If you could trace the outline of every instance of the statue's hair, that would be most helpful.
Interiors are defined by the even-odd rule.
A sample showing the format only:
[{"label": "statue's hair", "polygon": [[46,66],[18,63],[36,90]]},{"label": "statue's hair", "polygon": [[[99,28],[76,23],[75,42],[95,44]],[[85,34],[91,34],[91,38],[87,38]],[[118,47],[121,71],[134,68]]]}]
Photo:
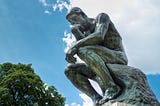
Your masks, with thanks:
[{"label": "statue's hair", "polygon": [[70,9],[66,16],[66,19],[68,19],[69,15],[74,14],[81,14],[82,16],[86,16],[87,18],[87,15],[78,7],[74,7]]}]

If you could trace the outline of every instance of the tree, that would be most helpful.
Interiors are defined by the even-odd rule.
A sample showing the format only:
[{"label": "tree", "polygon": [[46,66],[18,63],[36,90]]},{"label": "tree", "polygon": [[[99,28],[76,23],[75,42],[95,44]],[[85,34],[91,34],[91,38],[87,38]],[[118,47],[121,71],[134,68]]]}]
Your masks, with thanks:
[{"label": "tree", "polygon": [[48,86],[44,83],[42,81],[39,76],[35,74],[33,69],[31,68],[31,64],[26,65],[24,64],[19,64],[5,63],[1,65],[0,66],[0,106],[64,106],[65,98],[60,95],[62,94],[59,94],[54,86]]}]

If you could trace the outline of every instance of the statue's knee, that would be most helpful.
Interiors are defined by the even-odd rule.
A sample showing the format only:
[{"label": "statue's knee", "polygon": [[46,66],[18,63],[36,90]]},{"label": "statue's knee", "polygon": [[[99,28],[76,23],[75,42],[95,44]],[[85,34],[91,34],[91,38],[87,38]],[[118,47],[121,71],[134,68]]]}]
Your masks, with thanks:
[{"label": "statue's knee", "polygon": [[66,76],[70,79],[74,77],[76,73],[77,72],[73,71],[73,69],[69,67],[66,67],[64,72]]},{"label": "statue's knee", "polygon": [[71,73],[71,71],[68,67],[64,69],[66,70],[64,72],[67,77],[69,77]]}]

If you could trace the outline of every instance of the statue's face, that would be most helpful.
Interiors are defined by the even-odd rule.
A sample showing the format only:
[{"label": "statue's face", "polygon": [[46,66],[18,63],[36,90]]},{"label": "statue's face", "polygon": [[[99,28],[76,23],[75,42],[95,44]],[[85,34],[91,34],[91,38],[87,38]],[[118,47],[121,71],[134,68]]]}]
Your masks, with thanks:
[{"label": "statue's face", "polygon": [[70,14],[68,18],[68,20],[72,25],[77,24],[85,25],[87,23],[87,19],[86,18],[88,17],[83,17],[82,14]]}]

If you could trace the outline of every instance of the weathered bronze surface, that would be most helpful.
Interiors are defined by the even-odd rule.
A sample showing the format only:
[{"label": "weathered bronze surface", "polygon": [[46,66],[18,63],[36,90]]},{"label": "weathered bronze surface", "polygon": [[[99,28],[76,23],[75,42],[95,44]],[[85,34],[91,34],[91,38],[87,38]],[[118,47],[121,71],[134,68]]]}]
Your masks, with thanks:
[{"label": "weathered bronze surface", "polygon": [[[73,84],[73,85],[86,94],[93,100],[95,106],[98,106],[107,102],[122,102],[132,104],[138,106],[153,106],[160,106],[155,96],[150,89],[147,82],[145,75],[138,69],[128,66],[127,67],[128,60],[123,47],[122,43],[122,39],[120,35],[116,29],[109,16],[105,13],[101,13],[95,18],[89,18],[81,9],[77,7],[73,7],[69,12],[66,17],[71,24],[72,25],[71,30],[77,41],[75,45],[69,49],[66,55],[66,61],[70,64],[65,68],[65,73],[68,78]],[[100,86],[103,92],[103,96],[99,95],[95,90],[90,83],[88,79],[91,79],[97,82]],[[76,63],[76,59],[73,55],[77,54],[79,58],[83,60],[86,63]]]}]

